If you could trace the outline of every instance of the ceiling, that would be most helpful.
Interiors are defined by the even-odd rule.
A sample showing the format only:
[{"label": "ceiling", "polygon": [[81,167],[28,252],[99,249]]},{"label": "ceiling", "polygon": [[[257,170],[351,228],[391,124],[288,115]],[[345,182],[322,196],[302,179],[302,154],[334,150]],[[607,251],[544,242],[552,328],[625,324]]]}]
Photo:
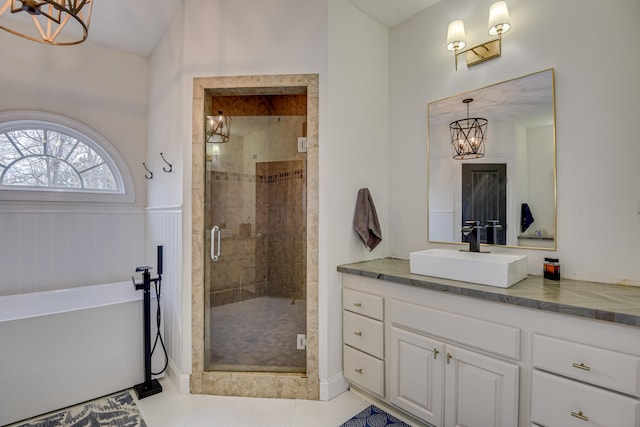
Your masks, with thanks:
[{"label": "ceiling", "polygon": [[429,124],[449,123],[455,120],[466,118],[466,107],[462,100],[470,98],[474,101],[469,104],[470,117],[481,117],[493,121],[515,121],[527,128],[546,126],[552,124],[554,120],[554,101],[553,70],[547,70],[481,88],[473,91],[455,95],[445,99],[429,103]]},{"label": "ceiling", "polygon": [[[145,56],[149,56],[165,31],[174,13],[184,0],[97,0],[94,4],[91,25],[89,31],[89,40],[110,47]],[[377,21],[390,28],[395,26],[436,3],[442,0],[347,0]]]},{"label": "ceiling", "polygon": [[377,21],[390,28],[394,27],[431,6],[443,0],[347,0],[359,9]]},{"label": "ceiling", "polygon": [[[144,56],[149,56],[166,30],[174,14],[184,0],[98,0],[94,3],[88,37],[89,41],[128,52]],[[363,12],[382,24],[390,28],[395,26],[442,0],[347,0]],[[15,19],[8,14],[1,18]]]},{"label": "ceiling", "polygon": [[94,2],[88,40],[97,43],[129,52],[145,56],[149,56],[164,33],[174,13],[183,2],[183,0],[98,0]]}]

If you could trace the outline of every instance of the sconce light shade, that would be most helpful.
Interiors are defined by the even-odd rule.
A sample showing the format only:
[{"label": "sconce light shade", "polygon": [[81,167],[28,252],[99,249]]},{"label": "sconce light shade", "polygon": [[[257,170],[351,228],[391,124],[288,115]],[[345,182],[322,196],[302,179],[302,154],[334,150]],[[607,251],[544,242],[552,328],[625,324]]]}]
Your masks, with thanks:
[{"label": "sconce light shade", "polygon": [[205,138],[207,143],[224,143],[229,142],[231,117],[227,116],[224,116],[222,111],[219,111],[217,116],[207,116],[206,121]]},{"label": "sconce light shade", "polygon": [[451,51],[462,49],[466,46],[466,41],[464,24],[462,20],[456,20],[449,23],[448,27],[447,38],[447,49]]},{"label": "sconce light shade", "polygon": [[467,105],[467,118],[454,121],[450,123],[450,127],[451,143],[453,151],[453,158],[459,160],[480,158],[484,156],[485,150],[486,135],[488,124],[488,120],[483,118],[469,118],[469,105],[474,99],[468,98],[461,101]]},{"label": "sconce light shade", "polygon": [[505,1],[499,1],[494,3],[490,7],[488,28],[489,26],[489,34],[494,36],[503,34],[510,30],[510,18],[508,9],[507,5]]},{"label": "sconce light shade", "polygon": [[488,41],[466,49],[462,49],[466,46],[464,23],[460,20],[453,21],[449,23],[447,34],[447,49],[454,52],[455,67],[456,71],[458,67],[458,56],[465,53],[467,66],[475,65],[494,58],[501,56],[502,34],[506,33],[511,28],[509,14],[507,5],[505,1],[499,1],[494,3],[490,6],[489,17],[489,34],[496,36],[498,37]]},{"label": "sconce light shade", "polygon": [[93,4],[93,0],[0,0],[0,29],[29,40],[52,45],[74,45],[80,43],[87,39]]}]

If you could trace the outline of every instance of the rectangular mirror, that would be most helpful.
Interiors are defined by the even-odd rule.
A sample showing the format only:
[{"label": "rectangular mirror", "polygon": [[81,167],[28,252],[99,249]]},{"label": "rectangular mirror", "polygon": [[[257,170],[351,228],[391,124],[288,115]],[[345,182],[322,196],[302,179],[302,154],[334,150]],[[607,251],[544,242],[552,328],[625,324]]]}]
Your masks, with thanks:
[{"label": "rectangular mirror", "polygon": [[[429,103],[428,110],[428,163],[429,167],[428,196],[428,242],[464,243],[466,239],[461,230],[466,221],[479,221],[481,227],[479,235],[482,244],[555,250],[557,233],[556,210],[556,158],[554,69],[549,69]],[[487,119],[487,125],[478,134],[479,127],[460,133],[460,123],[476,125],[484,121],[475,119]],[[459,152],[464,141],[471,150],[474,154],[461,156]]]}]

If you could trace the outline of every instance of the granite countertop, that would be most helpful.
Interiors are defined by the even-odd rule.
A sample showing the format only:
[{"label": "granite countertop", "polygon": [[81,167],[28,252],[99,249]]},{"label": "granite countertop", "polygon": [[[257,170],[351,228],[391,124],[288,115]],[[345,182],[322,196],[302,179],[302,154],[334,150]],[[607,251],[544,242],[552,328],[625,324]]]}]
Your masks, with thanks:
[{"label": "granite countertop", "polygon": [[640,287],[562,279],[558,281],[547,280],[540,276],[529,275],[526,279],[507,289],[412,274],[410,273],[408,260],[386,258],[338,266],[336,270],[340,272],[412,286],[422,287],[427,289],[472,297],[480,299],[569,315],[640,327]]}]

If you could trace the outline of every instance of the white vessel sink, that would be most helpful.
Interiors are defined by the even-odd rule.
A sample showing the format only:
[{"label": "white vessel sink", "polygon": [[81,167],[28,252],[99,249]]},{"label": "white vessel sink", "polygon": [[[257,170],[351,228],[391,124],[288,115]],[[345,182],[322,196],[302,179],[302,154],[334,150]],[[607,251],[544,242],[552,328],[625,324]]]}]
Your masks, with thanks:
[{"label": "white vessel sink", "polygon": [[467,252],[455,250],[429,249],[410,253],[410,273],[474,283],[504,288],[511,286],[527,277],[527,255],[518,255],[487,253]]}]

